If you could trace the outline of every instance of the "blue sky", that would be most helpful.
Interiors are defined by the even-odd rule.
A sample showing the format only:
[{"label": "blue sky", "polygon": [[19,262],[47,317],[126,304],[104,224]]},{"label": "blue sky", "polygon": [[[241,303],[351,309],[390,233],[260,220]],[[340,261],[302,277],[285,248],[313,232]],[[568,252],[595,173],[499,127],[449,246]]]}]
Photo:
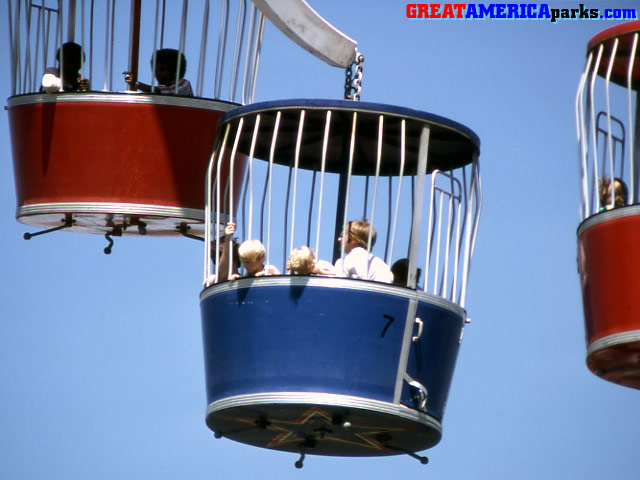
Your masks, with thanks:
[{"label": "blue sky", "polygon": [[[24,241],[21,234],[32,229],[15,222],[15,194],[6,111],[0,118],[1,177],[0,216],[4,229],[0,246],[0,479],[139,478],[380,478],[401,474],[410,478],[540,479],[597,478],[637,479],[640,475],[636,433],[640,424],[639,392],[602,381],[587,371],[576,253],[579,199],[574,100],[588,39],[615,21],[497,21],[407,20],[403,1],[310,2],[325,18],[354,39],[365,56],[362,100],[410,107],[448,117],[473,129],[480,136],[484,205],[468,290],[467,309],[472,322],[466,329],[444,419],[442,443],[426,452],[431,461],[426,467],[407,457],[360,459],[307,457],[303,471],[294,469],[295,455],[262,450],[214,438],[203,422],[206,408],[198,296],[202,280],[202,244],[187,239],[119,238],[110,257],[101,253],[106,243],[101,236],[59,233]],[[342,98],[345,72],[320,63],[269,26],[266,31],[255,101],[292,98]],[[605,6],[637,9],[637,3],[619,0]],[[0,91],[10,95],[9,75],[0,76]],[[576,8],[580,2],[550,2],[553,8]],[[0,56],[9,70],[8,44],[1,43]],[[6,6],[0,12],[1,24],[7,26]]]}]

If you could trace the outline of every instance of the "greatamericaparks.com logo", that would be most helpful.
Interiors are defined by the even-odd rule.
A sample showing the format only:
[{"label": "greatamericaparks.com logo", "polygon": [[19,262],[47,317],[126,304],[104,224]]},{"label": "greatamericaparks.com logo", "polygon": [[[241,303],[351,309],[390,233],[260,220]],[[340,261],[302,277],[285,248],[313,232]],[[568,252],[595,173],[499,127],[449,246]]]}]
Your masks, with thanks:
[{"label": "greatamericaparks.com logo", "polygon": [[448,3],[442,4],[410,3],[406,6],[406,16],[410,19],[504,19],[529,20],[548,20],[555,24],[558,20],[633,20],[638,18],[638,12],[633,8],[608,8],[601,10],[597,8],[588,8],[581,4],[575,8],[551,8],[549,4],[521,3],[493,3],[489,4],[481,3]]}]

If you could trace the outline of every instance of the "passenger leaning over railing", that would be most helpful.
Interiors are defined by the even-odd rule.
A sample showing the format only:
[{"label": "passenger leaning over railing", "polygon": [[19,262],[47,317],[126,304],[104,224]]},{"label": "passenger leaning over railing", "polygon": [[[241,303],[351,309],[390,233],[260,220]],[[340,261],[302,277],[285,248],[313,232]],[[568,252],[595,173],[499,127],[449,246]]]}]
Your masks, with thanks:
[{"label": "passenger leaning over railing", "polygon": [[287,270],[289,270],[292,275],[314,275],[337,276],[337,270],[331,263],[324,260],[316,260],[315,256],[311,249],[306,246],[302,246],[293,250],[287,263]]},{"label": "passenger leaning over railing", "polygon": [[89,90],[89,81],[81,77],[80,71],[85,59],[85,55],[80,45],[73,42],[66,42],[57,50],[56,57],[58,63],[58,67],[51,67],[46,69],[41,82],[41,91],[48,93],[84,91]]},{"label": "passenger leaning over railing", "polygon": [[[174,49],[165,48],[156,51],[151,59],[151,67],[153,70],[155,61],[155,68],[154,75],[159,85],[153,88],[149,85],[141,82],[135,82],[133,76],[130,72],[124,72],[125,78],[125,82],[129,84],[131,89],[149,93],[167,94],[181,96],[193,96],[193,91],[190,82],[184,78],[186,71],[187,64],[186,59],[183,53]],[[178,73],[178,61],[180,69]],[[176,80],[178,84],[176,90]]]},{"label": "passenger leaning over railing", "polygon": [[612,197],[611,182],[609,178],[604,177],[599,181],[599,185],[600,205],[601,203],[600,211],[608,210],[624,206],[627,204],[628,190],[624,181],[619,178],[614,178],[613,199],[612,203]]},{"label": "passenger leaning over railing", "polygon": [[232,262],[230,275],[238,274],[241,263],[238,251],[239,247],[233,235],[235,231],[235,223],[230,222],[225,225],[224,236],[217,241],[212,242],[211,249],[211,259],[215,264],[216,258],[216,249],[218,249],[219,258],[218,277],[214,274],[210,275],[205,281],[205,288],[217,282],[222,282],[228,280],[229,272],[229,256],[231,251]]},{"label": "passenger leaning over railing", "polygon": [[376,232],[374,227],[366,220],[357,220],[348,222],[346,228],[346,234],[344,233],[338,238],[338,242],[343,243],[344,249],[345,257],[337,260],[335,265],[339,276],[377,281],[387,283],[393,282],[393,276],[389,267],[382,259],[372,254],[367,251],[370,234],[371,236],[371,248],[375,244],[376,238]]}]

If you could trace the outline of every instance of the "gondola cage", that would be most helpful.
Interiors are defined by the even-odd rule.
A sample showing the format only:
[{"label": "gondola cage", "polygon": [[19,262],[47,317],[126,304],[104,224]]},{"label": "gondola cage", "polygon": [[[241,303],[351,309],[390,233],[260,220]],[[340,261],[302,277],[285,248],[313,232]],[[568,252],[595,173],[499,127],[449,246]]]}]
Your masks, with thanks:
[{"label": "gondola cage", "polygon": [[[221,2],[221,9],[210,8],[210,1],[182,2],[151,1],[143,10],[141,0],[127,2],[95,1],[9,1],[10,20],[12,95],[8,102],[16,190],[18,222],[45,229],[24,238],[56,230],[106,234],[108,238],[125,234],[174,235],[203,235],[204,198],[202,189],[193,187],[202,182],[214,143],[217,121],[222,115],[238,105],[252,101],[265,19],[252,3],[245,0]],[[187,73],[193,87],[194,97],[140,93],[131,90],[122,73],[128,70],[133,78],[157,87],[148,59],[159,48],[172,48],[186,54]],[[46,94],[40,84],[47,67],[66,67],[62,43],[74,42],[82,47],[83,62],[78,75],[89,80],[70,90]],[[241,181],[243,165],[237,161],[236,180]]]},{"label": "gondola cage", "polygon": [[587,349],[587,366],[593,373],[608,381],[640,390],[640,253],[638,246],[640,235],[640,21],[632,21],[604,30],[588,42],[586,67],[580,81],[576,101],[576,110],[582,201],[580,213],[581,222],[578,229],[578,265],[583,299]]},{"label": "gondola cage", "polygon": [[[219,235],[228,219],[237,225],[237,239],[259,238],[266,248],[265,262],[286,273],[288,253],[300,245],[310,246],[318,259],[335,261],[343,252],[336,240],[350,220],[366,218],[377,230],[377,241],[368,249],[389,264],[403,258],[408,263],[408,276],[394,284],[336,276],[273,275],[214,283],[203,290],[200,297],[205,360],[207,399],[206,423],[217,436],[265,448],[302,454],[295,466],[301,467],[304,455],[373,456],[408,454],[426,463],[427,459],[415,453],[438,444],[445,405],[467,316],[465,304],[469,267],[476,236],[481,200],[479,165],[479,138],[465,126],[436,115],[400,107],[347,100],[291,100],[247,105],[226,114],[220,123],[207,191],[207,245]],[[230,176],[226,183],[215,179],[219,167],[232,171],[235,158],[247,159],[247,173],[239,192]],[[205,280],[220,279],[220,255],[205,247]],[[237,217],[230,219],[223,215],[226,203],[240,196]]]}]

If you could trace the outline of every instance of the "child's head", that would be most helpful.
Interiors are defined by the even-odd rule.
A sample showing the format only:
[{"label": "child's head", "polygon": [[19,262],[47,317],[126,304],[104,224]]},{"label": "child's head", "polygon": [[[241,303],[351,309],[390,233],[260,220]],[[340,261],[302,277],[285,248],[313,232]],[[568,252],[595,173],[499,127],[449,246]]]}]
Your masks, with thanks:
[{"label": "child's head", "polygon": [[[215,241],[211,242],[211,259],[214,264],[216,261],[216,248],[219,257],[221,258],[223,254],[225,241],[224,236],[220,237],[218,242]],[[229,243],[230,243],[232,252],[232,261],[234,266],[239,268],[241,263],[238,251],[239,251],[239,246],[235,238],[232,238]]]},{"label": "child's head", "polygon": [[[152,57],[151,62],[151,67],[153,70],[154,60],[155,58],[155,70],[154,74],[157,81],[161,84],[166,86],[171,85],[178,80],[183,78],[186,72],[187,63],[184,54],[176,49],[165,48],[156,51]],[[178,70],[178,62],[179,66],[178,78],[176,78],[176,73]]]},{"label": "child's head", "polygon": [[240,259],[248,274],[253,275],[262,269],[263,267],[265,256],[265,249],[263,245],[259,240],[254,239],[245,241],[238,247],[238,252]]},{"label": "child's head", "polygon": [[369,235],[371,235],[371,246],[375,245],[376,237],[376,232],[374,227],[366,220],[355,220],[347,223],[347,234],[341,236],[339,240],[345,242],[345,252],[349,252],[356,247],[368,248]]},{"label": "child's head", "polygon": [[293,250],[290,256],[289,263],[290,269],[294,274],[301,275],[309,275],[313,273],[315,265],[315,257],[310,248],[306,246],[302,246]]},{"label": "child's head", "polygon": [[[613,207],[620,207],[626,205],[627,201],[628,191],[625,183],[620,178],[614,178],[614,203]],[[601,205],[604,206],[611,205],[611,182],[609,178],[605,177],[601,179],[599,184]]]},{"label": "child's head", "polygon": [[396,261],[391,267],[391,271],[393,274],[393,284],[403,286],[407,286],[408,282],[409,264],[408,258],[404,258]]},{"label": "child's head", "polygon": [[61,65],[64,71],[76,74],[82,66],[85,56],[81,46],[79,44],[72,42],[65,42],[58,50],[56,54],[56,59]]}]

